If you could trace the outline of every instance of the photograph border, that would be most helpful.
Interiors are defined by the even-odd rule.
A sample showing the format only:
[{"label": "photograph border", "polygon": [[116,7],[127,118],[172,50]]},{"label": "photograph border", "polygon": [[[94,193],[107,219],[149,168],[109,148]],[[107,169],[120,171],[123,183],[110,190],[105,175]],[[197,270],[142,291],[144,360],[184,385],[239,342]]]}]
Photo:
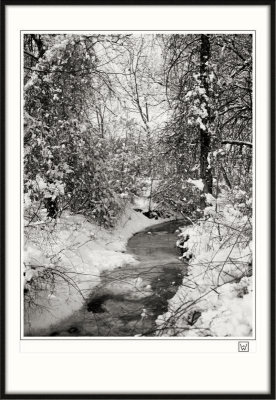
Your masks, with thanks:
[{"label": "photograph border", "polygon": [[[1,311],[1,398],[6,399],[34,399],[38,398],[51,399],[161,399],[219,399],[223,398],[228,399],[275,399],[275,245],[275,132],[275,0],[256,0],[250,1],[246,0],[240,1],[229,0],[223,1],[213,0],[209,1],[195,0],[194,1],[174,0],[170,2],[162,0],[157,2],[151,1],[137,1],[133,0],[129,1],[123,0],[119,1],[83,0],[79,1],[53,0],[37,1],[3,0],[1,3],[1,133],[1,159],[0,163],[1,181],[1,196],[0,200],[1,210]],[[130,6],[141,5],[145,6],[149,5],[153,6],[168,5],[195,6],[206,5],[204,6],[219,5],[246,5],[250,6],[259,5],[266,5],[270,6],[270,77],[271,89],[270,98],[271,102],[270,115],[270,207],[270,216],[271,220],[270,229],[270,310],[270,393],[266,394],[244,394],[246,393],[236,394],[217,393],[211,394],[162,394],[158,393],[132,394],[52,394],[7,394],[5,388],[6,349],[5,300],[6,296],[5,273],[5,241],[6,229],[5,222],[6,200],[5,194],[6,180],[6,169],[5,146],[6,142],[5,125],[6,98],[5,83],[6,73],[5,56],[6,48],[5,43],[6,39],[5,12],[5,7],[11,5],[34,5],[38,6],[49,5],[65,6],[72,5],[78,6],[85,5],[107,5],[126,5]]]}]

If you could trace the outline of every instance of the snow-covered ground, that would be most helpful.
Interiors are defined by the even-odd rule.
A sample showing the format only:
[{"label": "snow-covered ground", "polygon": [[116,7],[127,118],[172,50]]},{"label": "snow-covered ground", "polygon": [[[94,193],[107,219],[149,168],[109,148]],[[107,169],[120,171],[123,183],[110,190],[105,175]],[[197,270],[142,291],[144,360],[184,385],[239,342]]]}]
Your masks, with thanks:
[{"label": "snow-covered ground", "polygon": [[[252,231],[251,220],[243,210],[246,204],[240,201],[235,204],[231,203],[226,193],[216,200],[210,194],[207,199],[210,205],[205,209],[205,216],[201,221],[182,229],[177,245],[183,249],[183,258],[189,261],[188,274],[184,279],[175,296],[169,300],[169,310],[157,318],[158,335],[171,336],[183,336],[252,337],[253,314],[252,244],[251,239]],[[128,264],[133,264],[137,262],[133,256],[125,252],[128,239],[135,233],[151,225],[160,223],[165,220],[148,219],[140,212],[135,212],[133,208],[145,209],[148,205],[147,199],[138,199],[133,206],[127,206],[115,229],[108,230],[86,220],[83,215],[74,215],[66,211],[56,222],[34,223],[26,228],[24,260],[25,270],[25,289],[30,289],[25,299],[31,298],[31,308],[25,303],[25,334],[39,335],[51,325],[56,323],[82,307],[85,300],[100,280],[100,275],[103,270],[110,270]]]},{"label": "snow-covered ground", "polygon": [[[126,264],[133,264],[137,262],[132,255],[125,253],[128,239],[135,233],[144,229],[149,226],[163,222],[164,220],[149,219],[140,212],[136,212],[128,205],[115,229],[107,230],[87,221],[83,215],[74,215],[65,211],[57,221],[49,223],[34,223],[25,229],[24,264],[25,289],[29,290],[26,297],[25,312],[25,334],[41,332],[52,324],[66,317],[81,307],[86,297],[100,281],[100,273],[104,270],[113,269]],[[133,207],[143,208],[143,200],[139,199]],[[29,298],[31,302],[31,308],[28,303]],[[53,278],[53,284],[49,284]]]},{"label": "snow-covered ground", "polygon": [[209,194],[207,199],[210,204],[205,210],[205,217],[196,224],[182,229],[177,245],[184,250],[183,258],[189,260],[188,275],[184,277],[182,284],[173,298],[169,300],[169,308],[167,313],[160,315],[156,321],[160,331],[159,335],[172,336],[187,336],[248,337],[252,336],[253,314],[253,294],[251,234],[252,236],[252,228],[250,218],[240,210],[245,206],[239,207],[243,203],[230,204],[227,194],[219,196],[217,201]]}]

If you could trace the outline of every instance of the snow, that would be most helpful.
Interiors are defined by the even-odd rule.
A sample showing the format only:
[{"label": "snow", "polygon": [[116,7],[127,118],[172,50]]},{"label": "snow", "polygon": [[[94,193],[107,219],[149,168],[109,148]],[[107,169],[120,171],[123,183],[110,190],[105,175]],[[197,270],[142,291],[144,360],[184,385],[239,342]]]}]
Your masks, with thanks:
[{"label": "snow", "polygon": [[203,191],[204,187],[204,183],[203,183],[202,179],[195,180],[194,178],[194,180],[190,178],[187,181],[187,182],[192,184],[200,190]]},{"label": "snow", "polygon": [[[128,239],[135,233],[151,225],[160,223],[164,220],[147,219],[142,213],[136,212],[128,205],[115,229],[107,230],[87,221],[83,215],[75,215],[65,211],[56,222],[34,223],[26,228],[26,237],[24,251],[24,274],[25,288],[31,288],[32,280],[39,275],[43,277],[47,267],[55,272],[62,273],[64,278],[55,275],[55,284],[52,288],[46,285],[36,293],[35,301],[38,307],[26,308],[26,333],[35,334],[66,317],[76,310],[80,309],[84,302],[85,298],[100,281],[100,273],[104,270],[110,270],[128,264],[136,264],[136,260],[132,255],[125,253]],[[74,281],[75,288],[68,284],[68,279]],[[140,282],[134,282],[139,286]]]},{"label": "snow", "polygon": [[196,121],[200,127],[200,129],[204,130],[205,132],[206,128],[206,127],[203,123],[201,117],[198,117],[196,120]]},{"label": "snow", "polygon": [[[27,248],[25,252],[25,263],[33,265],[43,265],[43,268],[52,266],[49,260],[54,260],[53,267],[65,267],[65,273],[69,272],[72,278],[84,296],[99,282],[99,276],[102,270],[115,268],[127,263],[132,263],[135,261],[132,256],[108,249],[107,236],[102,235],[98,232],[96,235],[98,239],[94,239],[95,229],[80,216],[73,216],[67,215],[67,221],[61,220],[58,224],[53,242],[49,250],[44,243],[40,243],[39,248],[32,246],[32,243],[27,243]],[[81,307],[83,300],[79,291],[68,286],[66,282],[59,279],[54,288],[55,297],[55,301],[50,303],[43,295],[39,301],[40,307],[46,307],[50,310],[46,314],[39,308],[32,313],[31,320],[32,329],[42,328],[69,314],[73,311]],[[30,276],[26,274],[25,279]]]},{"label": "snow", "polygon": [[231,284],[230,283],[221,288],[220,292],[220,296],[218,296],[213,292],[209,299],[208,310],[203,312],[197,323],[197,328],[202,330],[206,329],[210,332],[212,336],[221,336],[247,337],[252,335],[253,296],[252,279],[245,277],[239,283]]},{"label": "snow", "polygon": [[[181,258],[189,260],[188,275],[184,277],[182,284],[173,298],[169,300],[168,312],[158,317],[156,321],[162,335],[167,336],[175,335],[180,336],[187,336],[248,337],[252,336],[253,303],[253,285],[250,267],[252,260],[251,223],[250,219],[237,210],[229,203],[227,195],[223,194],[217,200],[212,196],[208,195],[208,201],[211,205],[204,210],[205,218],[197,223],[182,229],[177,244],[184,252]],[[200,316],[192,325],[190,321],[195,312]],[[177,331],[174,330],[177,324]]]}]

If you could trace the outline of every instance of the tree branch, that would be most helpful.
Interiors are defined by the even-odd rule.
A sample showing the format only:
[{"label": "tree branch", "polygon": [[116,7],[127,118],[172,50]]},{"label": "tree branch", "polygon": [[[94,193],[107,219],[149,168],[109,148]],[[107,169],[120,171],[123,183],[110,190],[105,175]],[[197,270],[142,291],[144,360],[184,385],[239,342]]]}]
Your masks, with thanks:
[{"label": "tree branch", "polygon": [[40,59],[33,54],[25,50],[24,49],[24,54],[25,54],[33,58],[37,61]]},{"label": "tree branch", "polygon": [[254,145],[250,142],[245,141],[233,140],[222,140],[221,144],[230,144],[242,146],[244,145],[249,147],[252,148],[253,146]]}]

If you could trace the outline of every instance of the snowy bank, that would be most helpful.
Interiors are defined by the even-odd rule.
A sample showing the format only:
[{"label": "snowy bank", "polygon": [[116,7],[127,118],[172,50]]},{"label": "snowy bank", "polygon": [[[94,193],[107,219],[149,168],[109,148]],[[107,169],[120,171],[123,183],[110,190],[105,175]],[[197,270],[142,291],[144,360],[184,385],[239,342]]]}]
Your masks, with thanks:
[{"label": "snowy bank", "polygon": [[74,215],[65,211],[58,220],[50,222],[25,224],[24,265],[25,319],[25,334],[35,334],[66,317],[76,310],[80,308],[91,291],[100,281],[100,273],[104,270],[110,270],[126,264],[133,264],[137,262],[133,256],[125,253],[128,239],[135,233],[149,226],[162,222],[163,220],[149,219],[142,214],[134,211],[131,207],[127,207],[115,229],[111,230],[104,229],[93,223],[87,221],[83,215]]},{"label": "snowy bank", "polygon": [[207,199],[210,205],[205,210],[205,217],[196,224],[182,229],[177,244],[183,253],[182,258],[189,260],[188,275],[184,277],[182,284],[173,298],[169,300],[169,307],[168,312],[158,317],[157,322],[159,335],[170,336],[185,336],[248,337],[252,336],[253,310],[252,254],[252,231],[251,220],[245,213],[241,212],[242,207],[229,201],[229,196],[225,193],[216,200],[211,195],[207,195]]}]

